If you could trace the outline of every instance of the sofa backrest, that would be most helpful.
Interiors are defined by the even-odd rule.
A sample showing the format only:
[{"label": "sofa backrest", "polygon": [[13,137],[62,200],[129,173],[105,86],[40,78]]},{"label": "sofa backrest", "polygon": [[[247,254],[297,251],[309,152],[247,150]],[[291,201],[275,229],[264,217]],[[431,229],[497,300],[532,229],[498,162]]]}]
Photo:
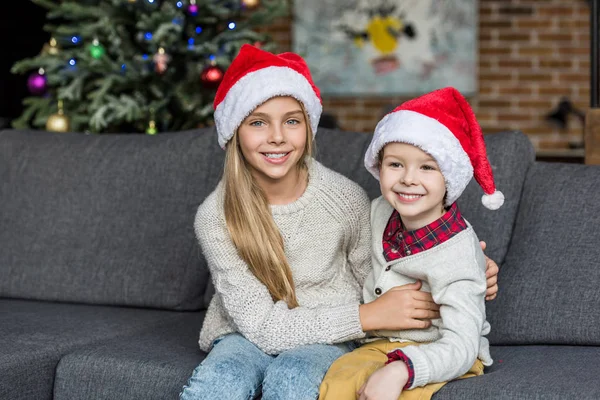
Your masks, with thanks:
[{"label": "sofa backrest", "polygon": [[0,132],[0,297],[150,307],[183,310],[200,308],[205,305],[204,293],[209,277],[193,232],[193,221],[198,206],[215,186],[221,175],[224,152],[216,145],[216,133],[211,129],[151,136],[119,134],[92,135],[11,130]]},{"label": "sofa backrest", "polygon": [[600,166],[537,162],[528,172],[513,237],[499,275],[499,294],[497,299],[488,303],[488,315],[491,325],[490,342],[494,344],[573,344],[600,345]]},{"label": "sofa backrest", "polygon": [[[5,131],[0,133],[0,247],[0,297],[151,307],[184,310],[206,307],[212,294],[206,264],[193,233],[193,220],[198,206],[214,188],[221,177],[224,153],[218,146],[214,129],[204,129],[152,136],[117,134],[90,135],[24,131]],[[483,209],[480,200],[483,191],[472,181],[459,201],[462,211],[488,246],[487,254],[501,265],[510,240],[525,175],[534,158],[532,146],[523,133],[507,132],[485,136],[498,187],[507,197],[506,204],[498,212]],[[363,157],[371,139],[370,134],[319,129],[316,142],[316,159],[362,185],[372,199],[379,196],[379,184],[363,167]]]},{"label": "sofa backrest", "polygon": [[[535,152],[529,139],[521,132],[512,131],[486,135],[484,137],[497,188],[503,192],[506,198],[505,203],[499,210],[491,211],[483,207],[481,200],[483,191],[473,178],[458,201],[461,211],[465,217],[473,226],[479,238],[487,243],[486,254],[500,265],[504,260],[511,237],[522,191],[526,173],[535,160]],[[340,132],[320,128],[317,135],[316,144],[317,158],[327,166],[343,174],[361,185],[368,193],[371,199],[380,196],[379,182],[370,175],[364,166],[363,158],[372,136],[364,133]]]}]

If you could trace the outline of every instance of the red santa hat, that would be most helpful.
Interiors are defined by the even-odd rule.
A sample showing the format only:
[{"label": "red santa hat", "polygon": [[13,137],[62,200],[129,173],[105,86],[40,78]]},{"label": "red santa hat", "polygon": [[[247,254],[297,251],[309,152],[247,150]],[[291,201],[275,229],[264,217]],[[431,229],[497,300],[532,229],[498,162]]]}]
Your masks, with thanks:
[{"label": "red santa hat", "polygon": [[218,136],[219,145],[224,149],[227,143],[233,136],[243,120],[265,101],[278,96],[289,96],[293,97],[302,103],[309,117],[309,122],[314,135],[317,129],[322,110],[322,105],[319,89],[315,86],[306,63],[303,58],[294,53],[273,54],[248,44],[244,44],[226,72],[216,94],[214,101],[214,115]]},{"label": "red santa hat", "polygon": [[473,176],[485,192],[481,200],[485,207],[492,210],[500,208],[504,202],[504,195],[495,186],[492,169],[488,160],[482,130],[468,102],[456,88],[448,87],[437,90],[401,104],[381,120],[376,127],[371,143],[365,155],[365,166],[375,178],[379,180],[379,154],[385,145],[392,142],[401,142],[416,146],[432,156],[436,161],[445,179],[447,192],[446,206],[450,205],[458,199]]}]

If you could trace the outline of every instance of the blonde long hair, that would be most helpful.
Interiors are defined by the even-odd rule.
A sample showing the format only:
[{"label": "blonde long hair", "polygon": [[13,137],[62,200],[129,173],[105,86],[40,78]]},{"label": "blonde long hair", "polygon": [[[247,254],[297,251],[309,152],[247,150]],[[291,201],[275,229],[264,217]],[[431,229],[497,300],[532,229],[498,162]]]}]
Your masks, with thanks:
[{"label": "blonde long hair", "polygon": [[[224,171],[225,194],[224,205],[226,224],[232,240],[240,256],[247,264],[250,270],[268,289],[274,301],[284,300],[290,309],[298,306],[292,272],[285,253],[283,238],[273,218],[266,195],[253,176],[241,151],[237,131],[227,146]],[[302,110],[307,128],[307,138],[304,152],[298,163],[298,173],[306,171],[308,167],[306,163],[307,157],[313,155],[313,134],[305,107],[299,102]]]}]

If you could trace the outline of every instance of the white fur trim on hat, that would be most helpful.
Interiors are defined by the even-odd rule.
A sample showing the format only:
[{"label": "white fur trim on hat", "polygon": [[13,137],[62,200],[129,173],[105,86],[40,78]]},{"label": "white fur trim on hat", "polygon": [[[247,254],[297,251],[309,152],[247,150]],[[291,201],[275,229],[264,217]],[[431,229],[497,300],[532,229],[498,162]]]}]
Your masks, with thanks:
[{"label": "white fur trim on hat", "polygon": [[387,115],[378,123],[372,140],[366,152],[364,161],[366,169],[379,181],[378,155],[386,144],[394,142],[406,143],[418,147],[432,156],[436,161],[445,179],[447,192],[446,206],[450,205],[458,199],[473,176],[473,168],[469,157],[454,134],[443,124],[434,119],[417,112],[406,110],[400,110]]},{"label": "white fur trim on hat", "polygon": [[492,210],[496,210],[500,208],[504,203],[505,198],[502,192],[497,190],[492,194],[484,194],[482,197],[482,204],[488,209]]},{"label": "white fur trim on hat", "polygon": [[216,108],[214,116],[218,134],[219,145],[224,149],[227,142],[231,139],[243,120],[265,101],[277,96],[292,96],[303,104],[309,117],[313,135],[316,133],[322,109],[321,102],[310,84],[304,76],[290,68],[273,66],[257,70],[247,74],[238,80],[231,88],[223,100]]}]

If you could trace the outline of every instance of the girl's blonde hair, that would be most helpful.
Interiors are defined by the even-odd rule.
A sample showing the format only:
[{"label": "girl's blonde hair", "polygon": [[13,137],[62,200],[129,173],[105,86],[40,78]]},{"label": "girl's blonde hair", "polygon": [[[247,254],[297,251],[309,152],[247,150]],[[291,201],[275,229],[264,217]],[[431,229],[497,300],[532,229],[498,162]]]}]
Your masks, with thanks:
[{"label": "girl's blonde hair", "polygon": [[[292,273],[285,253],[283,239],[271,213],[270,207],[265,194],[254,178],[239,146],[238,131],[227,145],[225,160],[224,174],[225,192],[224,207],[227,228],[240,257],[246,262],[250,270],[268,289],[274,301],[284,300],[290,309],[298,306]],[[304,152],[298,163],[298,174],[308,169],[307,163],[313,155],[313,134],[305,107],[299,102],[304,115],[307,131],[307,138]]]}]

